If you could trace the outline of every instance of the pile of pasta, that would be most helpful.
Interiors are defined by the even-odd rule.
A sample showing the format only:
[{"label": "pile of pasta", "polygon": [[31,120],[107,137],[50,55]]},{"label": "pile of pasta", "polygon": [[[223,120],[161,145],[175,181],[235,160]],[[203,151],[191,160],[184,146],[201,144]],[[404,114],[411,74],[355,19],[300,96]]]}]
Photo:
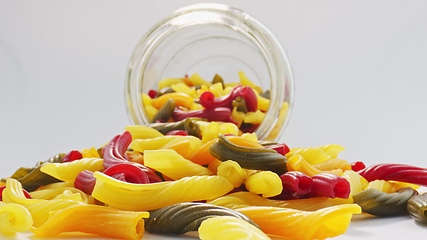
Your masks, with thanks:
[{"label": "pile of pasta", "polygon": [[427,169],[401,164],[380,164],[367,167],[361,162],[351,163],[338,157],[345,148],[335,144],[304,148],[288,148],[284,143],[260,141],[255,133],[247,133],[240,135],[229,134],[227,127],[216,127],[228,123],[211,122],[210,139],[190,135],[164,134],[152,127],[136,125],[126,126],[123,133],[114,137],[104,146],[72,151],[57,155],[31,168],[20,168],[10,177],[2,180],[0,210],[0,232],[7,235],[29,230],[36,236],[46,237],[61,234],[90,234],[121,239],[142,239],[145,231],[155,234],[178,235],[196,231],[201,239],[270,239],[276,237],[291,239],[324,239],[338,236],[346,232],[353,216],[357,214],[368,214],[380,217],[398,215],[410,213],[416,221],[427,222],[426,213],[427,198],[425,194],[418,194],[417,189],[427,184]]}]

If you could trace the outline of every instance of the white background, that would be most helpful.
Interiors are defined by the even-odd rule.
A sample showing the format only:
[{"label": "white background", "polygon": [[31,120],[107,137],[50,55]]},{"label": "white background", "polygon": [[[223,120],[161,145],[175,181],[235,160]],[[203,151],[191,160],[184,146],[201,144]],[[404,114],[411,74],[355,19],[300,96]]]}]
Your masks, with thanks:
[{"label": "white background", "polygon": [[[217,1],[245,10],[270,28],[285,48],[293,69],[295,80],[295,102],[291,119],[281,140],[291,147],[316,146],[335,142],[347,148],[340,156],[350,161],[363,161],[369,165],[382,162],[403,163],[427,167],[426,137],[427,133],[427,91],[427,1],[252,1],[241,1]],[[20,166],[31,166],[60,152],[102,145],[116,135],[122,133],[125,125],[129,124],[124,102],[124,79],[129,58],[137,42],[149,28],[176,9],[200,1],[81,1],[10,1],[0,0],[0,177],[8,176]],[[376,239],[389,236],[402,237],[418,232],[425,234],[426,229],[404,217],[383,220],[355,221],[347,234],[338,239]]]}]

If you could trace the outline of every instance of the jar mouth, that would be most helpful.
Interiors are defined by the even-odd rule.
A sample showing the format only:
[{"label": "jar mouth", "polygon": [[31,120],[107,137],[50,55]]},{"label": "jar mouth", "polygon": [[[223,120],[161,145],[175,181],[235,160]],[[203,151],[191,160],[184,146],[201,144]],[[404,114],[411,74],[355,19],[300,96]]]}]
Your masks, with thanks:
[{"label": "jar mouth", "polygon": [[166,77],[182,77],[186,74],[198,73],[202,76],[212,77],[216,74],[232,81],[236,79],[238,71],[243,71],[253,81],[264,89],[270,90],[270,104],[263,121],[255,131],[260,140],[277,140],[282,134],[288,122],[293,103],[294,83],[292,71],[286,54],[279,42],[269,30],[257,20],[244,11],[222,4],[207,4],[203,3],[185,7],[177,10],[154,26],[138,43],[130,59],[125,84],[126,105],[129,118],[133,124],[146,124],[150,122],[142,102],[142,93],[154,88],[156,83]]}]

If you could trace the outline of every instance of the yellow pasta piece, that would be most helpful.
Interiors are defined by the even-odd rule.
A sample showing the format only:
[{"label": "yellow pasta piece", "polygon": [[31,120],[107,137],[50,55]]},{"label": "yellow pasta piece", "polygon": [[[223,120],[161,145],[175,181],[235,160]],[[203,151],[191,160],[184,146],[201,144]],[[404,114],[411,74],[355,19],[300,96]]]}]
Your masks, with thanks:
[{"label": "yellow pasta piece", "polygon": [[202,131],[202,142],[205,143],[217,138],[220,133],[220,123],[218,122],[210,122]]},{"label": "yellow pasta piece", "polygon": [[218,169],[219,165],[223,162],[222,161],[215,158],[208,164],[208,168],[212,173],[217,174]]},{"label": "yellow pasta piece", "polygon": [[348,161],[341,159],[337,158],[334,158],[327,160],[318,164],[312,165],[316,168],[323,171],[328,171],[336,169],[340,169],[343,171],[350,170],[352,169],[350,164]]},{"label": "yellow pasta piece", "polygon": [[144,150],[144,165],[159,172],[173,180],[177,180],[185,177],[207,175],[213,175],[209,169],[202,166],[184,158],[174,150],[170,149],[163,149],[159,150]]},{"label": "yellow pasta piece", "polygon": [[350,191],[349,198],[352,202],[353,201],[352,196],[357,193],[362,191],[365,190],[368,185],[368,181],[362,176],[358,173],[352,170],[348,170],[343,172],[342,177],[344,177],[350,184]]},{"label": "yellow pasta piece", "polygon": [[83,158],[99,158],[101,157],[98,152],[98,150],[94,147],[92,147],[88,149],[83,149],[81,152]]},{"label": "yellow pasta piece", "polygon": [[238,126],[240,127],[244,120],[246,115],[245,113],[238,111],[237,112],[237,107],[234,107],[231,114],[231,118],[235,121],[236,121],[237,125]]},{"label": "yellow pasta piece", "polygon": [[47,163],[42,166],[40,170],[45,173],[58,179],[62,181],[69,182],[74,182],[78,174],[84,170],[95,171],[101,171],[104,169],[103,162],[103,158],[85,158],[78,160],[69,162],[61,163]]},{"label": "yellow pasta piece", "polygon": [[194,100],[195,99],[187,94],[179,92],[171,92],[173,93],[168,93],[164,94],[159,97],[152,99],[151,100],[151,105],[158,109],[159,109],[166,104],[166,103],[169,99],[173,99],[175,102],[176,106],[181,106],[186,108],[189,109],[194,101]]},{"label": "yellow pasta piece", "polygon": [[14,234],[18,232],[24,232],[30,230],[33,223],[32,217],[28,210],[24,206],[14,203],[5,203],[0,200],[0,233],[5,234]]},{"label": "yellow pasta piece", "polygon": [[245,240],[265,240],[272,239],[263,232],[258,228],[246,221],[238,218],[230,216],[215,216],[203,221],[198,229],[199,237],[202,240],[215,240],[222,239]]},{"label": "yellow pasta piece", "polygon": [[236,209],[240,212],[246,215],[257,224],[258,224],[264,233],[296,240],[315,239],[323,239],[335,237],[342,234],[347,230],[353,215],[361,213],[361,207],[356,204],[341,204],[343,205],[334,206],[321,209],[314,211],[304,211],[287,208],[253,206]]},{"label": "yellow pasta piece", "polygon": [[246,113],[244,120],[245,123],[255,124],[259,124],[264,120],[265,114],[266,113],[259,111],[261,110],[257,110],[254,112],[250,112]]},{"label": "yellow pasta piece", "polygon": [[92,195],[96,199],[109,205],[109,206],[126,210],[151,210],[182,202],[206,200],[214,199],[224,195],[234,188],[232,184],[227,181],[224,177],[218,176],[196,176],[183,178],[179,180],[146,184],[136,184],[120,181],[99,172],[95,172],[96,183]]},{"label": "yellow pasta piece", "polygon": [[241,167],[237,162],[230,160],[226,160],[228,161],[221,162],[219,166],[218,165],[217,174],[218,176],[222,176],[228,180],[235,188],[239,187],[244,181],[247,177],[247,174],[245,170],[241,168]]},{"label": "yellow pasta piece", "polygon": [[108,207],[93,205],[78,205],[74,206],[71,206],[64,209],[52,212],[48,220],[40,226],[32,229],[33,234],[44,237],[50,236],[54,236],[61,233],[70,232],[79,232],[99,235],[99,236],[122,239],[141,239],[144,233],[144,218],[149,218],[149,213],[145,212],[125,211]]},{"label": "yellow pasta piece", "polygon": [[144,105],[145,111],[147,114],[149,120],[152,121],[154,117],[157,113],[159,110],[155,107],[151,105]]},{"label": "yellow pasta piece", "polygon": [[330,145],[319,146],[321,147],[299,148],[291,149],[291,151],[285,155],[289,158],[295,155],[300,155],[309,163],[313,165],[318,164],[331,159],[336,158],[340,152],[344,150],[345,149],[341,146],[336,144],[328,144]]},{"label": "yellow pasta piece", "polygon": [[182,78],[165,78],[161,80],[160,80],[157,85],[159,90],[168,87],[170,87],[175,84],[185,83],[185,80]]},{"label": "yellow pasta piece", "polygon": [[239,71],[238,74],[240,81],[240,83],[244,86],[248,86],[252,88],[254,90],[259,94],[261,94],[263,91],[261,87],[255,84],[247,77],[243,71]]},{"label": "yellow pasta piece", "polygon": [[312,165],[307,162],[301,155],[298,154],[288,158],[287,167],[289,171],[298,171],[302,172],[311,177],[315,175],[319,174],[323,172],[330,173],[340,176],[342,174],[342,170],[340,169],[336,169],[328,171],[323,171],[318,169]]},{"label": "yellow pasta piece", "polygon": [[270,104],[270,99],[265,98],[258,94],[256,95],[257,97],[257,103],[258,109],[264,112],[266,112],[267,111]]},{"label": "yellow pasta piece", "polygon": [[271,131],[271,133],[267,136],[265,140],[272,141],[273,141],[278,137],[280,133],[283,128],[283,126],[288,115],[289,109],[290,107],[288,102],[283,102],[280,110],[279,113],[276,123]]},{"label": "yellow pasta piece", "polygon": [[147,139],[152,138],[165,136],[162,133],[155,129],[147,126],[141,125],[128,125],[127,127],[126,125],[124,130],[129,132],[132,136],[132,138],[133,140],[138,139]]},{"label": "yellow pasta piece", "polygon": [[147,139],[136,139],[132,141],[128,148],[142,153],[146,150],[169,149],[173,149],[183,156],[189,158],[192,154],[194,152],[199,149],[202,143],[200,139],[196,137],[192,136],[174,136],[166,136],[158,137]]},{"label": "yellow pasta piece", "polygon": [[193,86],[207,86],[207,87],[211,86],[211,82],[209,82],[203,79],[199,74],[195,73],[193,74],[189,77],[189,81],[191,82]]},{"label": "yellow pasta piece", "polygon": [[186,94],[194,98],[196,97],[196,89],[194,88],[189,87],[189,86],[182,82],[179,83],[173,84],[172,83],[171,88],[176,92],[181,92]]},{"label": "yellow pasta piece", "polygon": [[263,197],[271,197],[279,195],[282,192],[283,188],[282,182],[280,178],[276,173],[269,171],[261,171],[259,172],[258,172],[248,176],[244,183],[247,190],[250,192],[258,194],[262,194]]}]

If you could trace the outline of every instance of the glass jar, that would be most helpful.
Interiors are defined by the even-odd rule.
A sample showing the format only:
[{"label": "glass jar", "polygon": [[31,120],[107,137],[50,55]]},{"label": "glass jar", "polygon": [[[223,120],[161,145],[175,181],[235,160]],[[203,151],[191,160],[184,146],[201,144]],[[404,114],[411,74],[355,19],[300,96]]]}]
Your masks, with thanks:
[{"label": "glass jar", "polygon": [[196,73],[206,79],[211,79],[216,74],[220,75],[226,82],[238,82],[238,71],[242,71],[253,82],[265,90],[270,90],[270,104],[262,122],[255,131],[260,140],[278,140],[288,122],[293,101],[294,85],[291,67],[287,57],[280,43],[266,27],[253,17],[244,11],[223,4],[197,4],[182,8],[174,12],[168,17],[157,23],[138,43],[129,62],[125,83],[125,94],[127,111],[132,124],[142,125],[150,123],[143,104],[142,93],[146,93],[151,89],[157,89],[157,85],[160,80],[169,77],[179,77]]}]

